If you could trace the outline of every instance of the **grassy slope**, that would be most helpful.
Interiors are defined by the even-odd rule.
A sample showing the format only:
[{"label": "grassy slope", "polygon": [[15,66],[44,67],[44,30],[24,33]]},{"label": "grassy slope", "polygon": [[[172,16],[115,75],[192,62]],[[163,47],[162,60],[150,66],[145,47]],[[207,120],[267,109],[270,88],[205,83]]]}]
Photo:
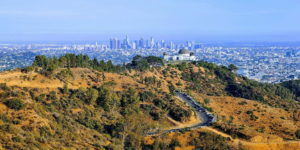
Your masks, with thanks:
[{"label": "grassy slope", "polygon": [[[224,130],[232,130],[235,132],[228,132],[233,136],[241,134],[246,137],[246,140],[254,141],[259,136],[264,137],[259,141],[266,141],[274,139],[295,139],[294,133],[300,126],[300,124],[296,109],[300,107],[298,104],[275,95],[264,95],[264,101],[250,100],[229,96],[225,89],[227,85],[224,80],[219,78],[215,71],[202,66],[190,66],[183,69],[176,67],[165,67],[158,69],[153,69],[145,72],[131,71],[123,75],[112,73],[104,73],[105,79],[103,79],[102,72],[98,72],[83,68],[71,69],[73,76],[67,79],[69,88],[74,89],[85,87],[98,86],[106,82],[116,82],[109,87],[113,91],[124,91],[130,87],[140,91],[146,89],[150,89],[154,92],[158,93],[169,92],[169,86],[172,85],[178,89],[185,90],[193,96],[200,102],[204,104],[204,99],[210,99],[206,106],[212,108],[214,114],[218,116],[217,126],[220,126]],[[59,92],[57,88],[62,88],[64,84],[63,79],[49,78],[34,72],[26,73],[21,73],[20,71],[0,72],[0,83],[7,83],[9,87],[17,86],[12,90],[26,93],[20,96],[26,104],[26,109],[19,111],[8,109],[4,104],[0,104],[1,112],[9,118],[11,127],[7,127],[8,132],[1,131],[2,135],[1,139],[3,143],[7,142],[14,146],[18,146],[18,142],[13,141],[15,135],[19,136],[22,142],[32,143],[31,146],[47,148],[54,147],[64,142],[63,147],[95,147],[95,145],[105,146],[113,142],[118,143],[108,135],[96,132],[79,124],[73,120],[80,114],[84,114],[90,111],[94,111],[97,116],[113,115],[97,109],[91,106],[81,106],[77,107],[73,106],[57,113],[63,116],[72,118],[66,122],[60,124],[55,121],[49,107],[45,104],[32,100],[27,89],[37,88],[39,94],[54,91]],[[144,121],[158,124],[162,127],[172,126],[166,117],[158,121],[153,121],[150,116],[144,113]],[[198,78],[197,83],[183,79],[183,74],[191,72],[195,74],[194,78]],[[37,138],[41,134],[40,130],[46,130],[46,135],[51,137],[49,141]],[[155,77],[156,83],[146,83],[142,80],[146,77]],[[234,76],[235,82],[239,83],[246,84],[247,80],[240,77]],[[190,87],[202,85],[199,89],[190,89]],[[21,122],[17,124],[12,123],[15,118]],[[0,120],[0,124],[4,129],[5,122]],[[65,131],[62,134],[55,135],[57,131]],[[61,126],[63,124],[67,126],[67,130]],[[108,120],[104,116],[101,121]],[[23,136],[29,132],[29,136]],[[187,146],[190,144],[182,143]],[[192,135],[189,140],[192,140]],[[64,95],[57,95],[59,97]]]},{"label": "grassy slope", "polygon": [[[8,91],[4,89],[0,90],[0,115],[6,118],[0,118],[1,146],[8,148],[16,148],[21,149],[25,144],[30,148],[46,149],[51,148],[84,148],[88,147],[93,148],[110,147],[111,142],[116,148],[121,145],[119,138],[112,137],[106,133],[96,132],[95,130],[78,123],[77,119],[83,116],[90,118],[90,120],[95,120],[104,125],[114,124],[119,122],[128,121],[124,119],[118,110],[108,112],[91,105],[87,105],[78,99],[71,100],[66,99],[66,94],[61,93],[60,89],[67,83],[70,89],[74,90],[100,86],[106,84],[110,91],[117,93],[126,91],[128,88],[132,88],[139,92],[147,90],[155,92],[158,90],[168,92],[166,85],[159,89],[148,87],[140,81],[142,78],[137,78],[135,73],[126,76],[114,73],[99,72],[83,68],[70,69],[73,75],[63,79],[59,79],[54,75],[51,77],[46,77],[35,72],[23,73],[18,70],[0,73],[0,83],[6,83],[9,89]],[[153,120],[148,113],[143,110],[134,116],[127,116],[134,120],[128,122],[131,126],[143,124],[154,127],[167,128],[175,125],[166,115],[162,116],[158,121]],[[20,99],[26,104],[25,108],[19,111],[7,108],[3,103],[12,98],[16,98]],[[56,93],[56,100],[51,100],[47,97],[40,101],[32,98],[32,93],[37,97],[44,94],[47,95],[52,92]],[[189,109],[178,101],[174,101],[185,109]],[[157,111],[163,111],[157,107]],[[153,106],[152,101],[148,104]],[[186,123],[190,123],[194,120],[188,121]],[[58,70],[56,74],[62,70]],[[142,104],[147,102],[139,102]]]}]

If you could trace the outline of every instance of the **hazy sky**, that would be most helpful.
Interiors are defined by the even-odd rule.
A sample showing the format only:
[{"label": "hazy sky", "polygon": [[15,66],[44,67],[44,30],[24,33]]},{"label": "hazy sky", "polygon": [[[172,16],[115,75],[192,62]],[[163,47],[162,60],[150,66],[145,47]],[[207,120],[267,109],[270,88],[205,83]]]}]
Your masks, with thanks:
[{"label": "hazy sky", "polygon": [[188,40],[192,39],[197,40],[257,40],[300,41],[300,0],[104,0],[0,0],[0,41],[23,41],[42,40],[46,41],[67,40],[101,40],[116,36],[121,38],[127,34],[132,38],[153,36],[159,39]]}]

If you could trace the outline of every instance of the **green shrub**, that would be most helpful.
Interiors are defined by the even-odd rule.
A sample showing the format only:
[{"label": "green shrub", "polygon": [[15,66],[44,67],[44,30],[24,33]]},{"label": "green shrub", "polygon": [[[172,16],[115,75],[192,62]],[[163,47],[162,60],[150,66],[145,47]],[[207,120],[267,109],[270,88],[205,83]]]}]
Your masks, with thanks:
[{"label": "green shrub", "polygon": [[163,115],[159,112],[156,111],[152,111],[148,114],[150,114],[153,120],[159,120],[162,116]]},{"label": "green shrub", "polygon": [[176,148],[174,147],[178,147],[182,145],[178,142],[180,141],[178,141],[174,139],[173,139],[169,145],[169,148],[174,149]]},{"label": "green shrub", "polygon": [[22,122],[19,120],[13,120],[12,123],[16,125],[20,124]]},{"label": "green shrub", "polygon": [[2,120],[4,122],[9,122],[9,120],[6,115],[2,114],[0,116],[0,120]]},{"label": "green shrub", "polygon": [[155,98],[155,95],[150,91],[143,91],[145,92],[141,92],[139,93],[140,99],[141,101],[145,101],[150,102]]},{"label": "green shrub", "polygon": [[99,121],[87,118],[80,118],[76,120],[78,122],[88,128],[93,129],[99,132],[103,132],[103,127]]},{"label": "green shrub", "polygon": [[210,103],[210,99],[206,98],[205,97],[204,102],[205,104],[209,104]]},{"label": "green shrub", "polygon": [[27,67],[23,68],[22,67],[21,72],[26,73],[33,71],[35,68],[31,66]]},{"label": "green shrub", "polygon": [[298,129],[295,133],[296,136],[299,140],[300,138],[300,129]]},{"label": "green shrub", "polygon": [[169,114],[174,120],[179,121],[186,121],[190,118],[192,114],[190,110],[186,110],[178,106],[176,106],[178,107],[174,106],[170,108],[169,113]]},{"label": "green shrub", "polygon": [[0,125],[0,131],[7,132],[12,134],[16,134],[17,131],[16,128],[15,128],[10,124],[2,124],[4,125]]},{"label": "green shrub", "polygon": [[11,89],[5,84],[7,83],[0,83],[0,89],[4,90],[5,91],[9,91]]},{"label": "green shrub", "polygon": [[96,89],[90,88],[86,91],[86,98],[84,99],[86,104],[94,104],[96,101],[99,95],[98,91]]},{"label": "green shrub", "polygon": [[181,86],[184,85],[180,82],[177,82],[176,84],[177,86]]},{"label": "green shrub", "polygon": [[36,101],[41,102],[46,101],[46,94],[42,94],[36,97],[35,98]]},{"label": "green shrub", "polygon": [[17,99],[13,99],[5,101],[5,103],[4,103],[8,108],[16,110],[21,110],[25,105],[21,100]]},{"label": "green shrub", "polygon": [[246,112],[246,113],[250,115],[253,114],[253,111],[249,110]]},{"label": "green shrub", "polygon": [[212,108],[207,106],[203,106],[203,109],[204,107],[207,111],[212,112],[213,112],[213,109]]},{"label": "green shrub", "polygon": [[55,91],[51,91],[47,96],[48,99],[51,100],[57,100],[57,95]]},{"label": "green shrub", "polygon": [[244,105],[248,103],[245,101],[240,102],[238,104],[240,105]]},{"label": "green shrub", "polygon": [[22,140],[23,139],[19,136],[14,136],[16,137],[12,137],[12,141],[15,142],[21,142]]}]

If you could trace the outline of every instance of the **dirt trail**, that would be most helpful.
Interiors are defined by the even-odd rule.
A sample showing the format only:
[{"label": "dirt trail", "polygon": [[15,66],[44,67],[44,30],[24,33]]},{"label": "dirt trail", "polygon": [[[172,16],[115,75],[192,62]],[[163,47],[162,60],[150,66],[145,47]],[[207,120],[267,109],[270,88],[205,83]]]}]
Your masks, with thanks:
[{"label": "dirt trail", "polygon": [[202,129],[208,130],[222,136],[223,137],[230,138],[230,140],[233,140],[233,138],[229,135],[220,131],[217,130],[211,127],[207,127],[209,126],[205,127],[202,127]]},{"label": "dirt trail", "polygon": [[166,130],[181,129],[194,126],[198,124],[200,123],[198,122],[202,122],[201,118],[199,118],[195,115],[197,114],[193,114],[193,115],[190,119],[190,121],[184,123],[180,122],[177,121],[171,118],[170,116],[166,115],[167,118],[173,125],[174,123],[175,127],[171,127],[166,129]]},{"label": "dirt trail", "polygon": [[203,127],[203,129],[210,131],[222,136],[230,139],[234,144],[234,146],[239,147],[242,145],[242,147],[251,150],[299,150],[300,148],[300,141],[285,141],[267,142],[266,143],[260,142],[252,142],[239,139],[235,139],[231,136],[227,134],[215,129],[211,127]]}]

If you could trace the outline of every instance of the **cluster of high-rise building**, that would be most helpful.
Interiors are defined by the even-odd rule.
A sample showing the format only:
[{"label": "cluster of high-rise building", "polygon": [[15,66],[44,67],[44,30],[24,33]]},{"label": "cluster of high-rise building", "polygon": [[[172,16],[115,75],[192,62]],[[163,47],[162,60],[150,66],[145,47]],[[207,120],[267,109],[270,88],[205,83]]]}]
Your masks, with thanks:
[{"label": "cluster of high-rise building", "polygon": [[197,43],[190,41],[189,41],[185,43],[181,43],[179,44],[172,41],[169,41],[167,42],[164,40],[155,41],[153,37],[149,38],[151,39],[146,40],[143,38],[138,39],[140,40],[136,40],[130,41],[127,35],[126,38],[122,40],[120,40],[117,38],[111,38],[109,44],[109,48],[112,49],[159,49],[163,48],[172,49],[178,49],[187,48],[191,50],[198,49],[196,48],[200,48],[203,46],[199,43]]}]

